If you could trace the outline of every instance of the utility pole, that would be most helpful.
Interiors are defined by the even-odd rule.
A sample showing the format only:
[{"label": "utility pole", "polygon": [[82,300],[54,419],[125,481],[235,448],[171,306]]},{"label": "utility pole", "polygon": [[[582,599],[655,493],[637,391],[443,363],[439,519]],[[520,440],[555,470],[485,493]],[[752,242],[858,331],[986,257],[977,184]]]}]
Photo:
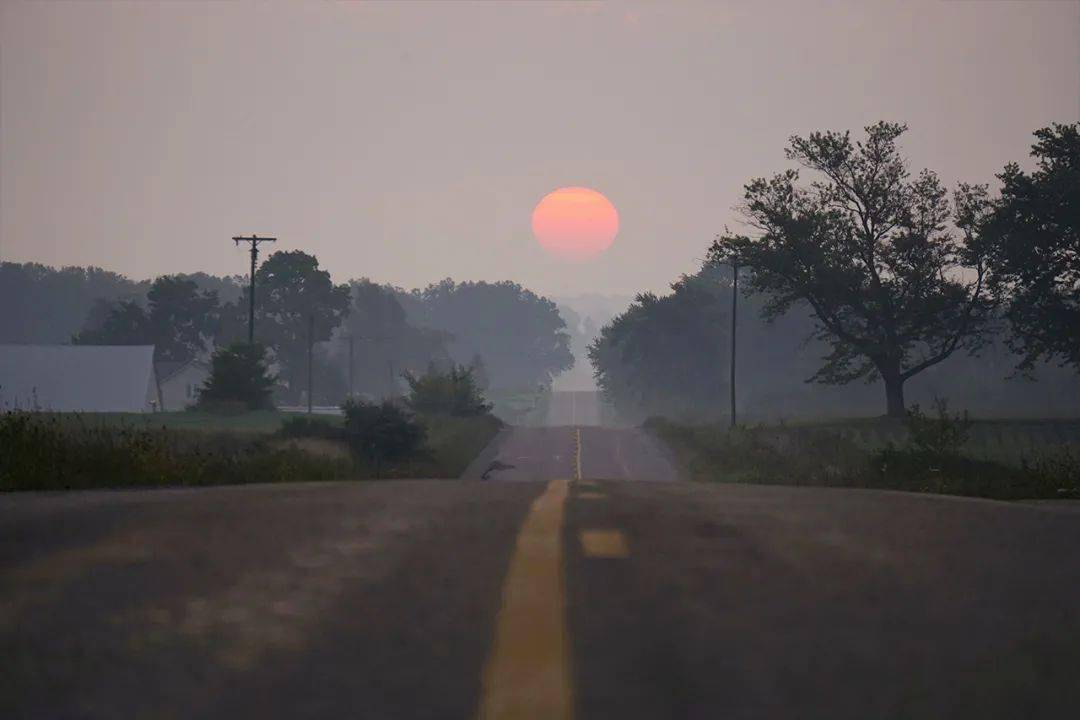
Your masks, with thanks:
[{"label": "utility pole", "polygon": [[259,237],[253,234],[251,237],[236,236],[232,238],[238,248],[241,242],[250,243],[251,266],[249,292],[249,345],[254,345],[254,320],[255,298],[255,276],[257,265],[258,247],[259,243],[276,242],[276,238],[264,237]]},{"label": "utility pole", "polygon": [[739,264],[737,258],[732,258],[731,265],[733,271],[732,292],[731,338],[730,343],[731,354],[730,361],[730,401],[731,423],[733,429],[736,425],[736,330]]},{"label": "utility pole", "polygon": [[314,335],[314,313],[309,313],[308,331],[307,364],[307,411],[309,415],[313,413],[313,357]]},{"label": "utility pole", "polygon": [[354,397],[354,337],[350,335],[348,338],[349,344],[349,370],[348,374],[349,392],[349,396],[350,398]]}]

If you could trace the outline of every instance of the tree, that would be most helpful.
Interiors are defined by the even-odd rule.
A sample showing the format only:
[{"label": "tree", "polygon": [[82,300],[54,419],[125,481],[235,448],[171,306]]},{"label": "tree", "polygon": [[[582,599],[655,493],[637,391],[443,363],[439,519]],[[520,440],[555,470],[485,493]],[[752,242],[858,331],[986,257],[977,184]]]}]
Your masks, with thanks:
[{"label": "tree", "polygon": [[[301,251],[280,251],[272,254],[259,268],[256,275],[256,337],[273,349],[287,387],[286,396],[295,402],[306,385],[309,330],[313,330],[310,342],[327,341],[349,311],[349,286],[334,285],[328,272],[320,269],[317,258]],[[239,307],[246,308],[248,303],[246,290]]]},{"label": "tree", "polygon": [[178,276],[161,276],[154,281],[147,293],[147,305],[145,309],[133,300],[122,301],[109,305],[103,321],[99,321],[103,307],[99,304],[94,306],[88,317],[88,327],[72,339],[77,344],[110,344],[114,345],[151,344],[155,346],[155,361],[187,361],[207,350],[209,340],[216,328],[219,304],[216,293],[200,291],[195,281]]},{"label": "tree", "polygon": [[597,385],[608,401],[625,417],[634,419],[650,415],[700,419],[716,417],[728,390],[726,366],[730,304],[725,300],[730,294],[730,276],[725,277],[717,268],[707,268],[702,274],[684,277],[672,285],[673,292],[664,296],[640,293],[628,309],[603,328],[588,350]]},{"label": "tree", "polygon": [[569,348],[570,339],[565,324],[554,303],[512,282],[458,282],[447,279],[423,289],[399,293],[398,298],[406,312],[409,322],[417,326],[449,333],[448,350],[454,361],[465,364],[476,354],[483,356],[492,389],[533,388],[538,384],[549,385],[555,375],[572,367],[574,360]]},{"label": "tree", "polygon": [[450,337],[446,332],[425,328],[419,328],[408,322],[405,312],[394,290],[365,280],[350,282],[352,303],[349,313],[341,325],[341,341],[332,345],[334,357],[345,378],[349,378],[349,343],[352,343],[352,374],[355,392],[368,394],[374,397],[399,396],[398,378],[405,371],[421,372],[433,362],[448,364],[449,360],[445,345]]},{"label": "tree", "polygon": [[[35,263],[0,262],[0,343],[67,343],[86,326],[87,316],[99,303],[108,306],[119,301],[141,299],[149,286],[148,282],[135,282],[121,275],[93,267],[66,267],[59,269]],[[99,325],[108,313],[99,311],[95,319]]]},{"label": "tree", "polygon": [[258,344],[236,343],[213,353],[211,364],[211,373],[199,395],[199,407],[213,409],[235,405],[250,409],[273,409],[271,397],[276,378],[268,372],[265,347]]},{"label": "tree", "polygon": [[1037,161],[1037,169],[1028,175],[1014,163],[1007,165],[998,177],[1003,183],[1001,195],[983,229],[991,271],[989,276],[991,288],[1007,299],[1004,312],[1012,331],[1008,344],[1015,351],[1023,354],[1022,369],[1030,369],[1038,360],[1055,361],[1080,369],[1080,122],[1068,125],[1057,124],[1036,131],[1031,153]]},{"label": "tree", "polygon": [[769,179],[755,179],[745,186],[745,217],[758,232],[757,238],[727,234],[717,239],[710,251],[710,260],[726,261],[734,257],[750,270],[750,290],[767,294],[766,317],[773,318],[804,302],[815,316],[817,334],[832,350],[811,380],[840,385],[861,378],[883,380],[889,417],[905,416],[904,382],[962,349],[975,354],[982,346],[994,306],[985,282],[986,269],[976,234],[990,204],[985,187],[961,185],[954,194],[955,208],[951,210],[946,191],[934,173],[926,169],[912,178],[895,144],[907,126],[882,122],[866,128],[867,140],[853,143],[849,133],[821,132],[791,137],[787,157],[824,176],[808,186],[799,186],[799,172],[793,169]]},{"label": "tree", "polygon": [[407,403],[412,410],[423,413],[463,416],[483,415],[491,411],[492,405],[486,402],[474,379],[473,369],[462,366],[453,366],[443,373],[432,366],[425,375],[418,376],[406,371],[405,377],[410,389]]}]

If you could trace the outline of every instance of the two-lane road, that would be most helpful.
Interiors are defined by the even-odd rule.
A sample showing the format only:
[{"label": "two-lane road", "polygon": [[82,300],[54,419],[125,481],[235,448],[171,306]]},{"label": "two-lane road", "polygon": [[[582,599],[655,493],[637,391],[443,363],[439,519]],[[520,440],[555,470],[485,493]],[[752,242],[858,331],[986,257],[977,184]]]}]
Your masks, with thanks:
[{"label": "two-lane road", "polygon": [[5,718],[859,718],[1071,718],[1080,704],[1080,562],[1080,514],[1053,507],[856,490],[623,481],[674,478],[663,451],[639,431],[580,428],[562,427],[507,433],[487,454],[515,468],[493,471],[488,480],[375,482],[170,490],[7,495],[0,498],[0,715]]}]

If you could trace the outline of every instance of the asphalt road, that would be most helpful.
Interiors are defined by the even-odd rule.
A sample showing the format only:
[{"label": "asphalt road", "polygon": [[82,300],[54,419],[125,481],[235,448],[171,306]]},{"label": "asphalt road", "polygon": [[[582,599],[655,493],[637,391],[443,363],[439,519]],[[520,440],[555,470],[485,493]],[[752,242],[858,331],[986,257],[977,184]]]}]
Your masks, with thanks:
[{"label": "asphalt road", "polygon": [[1080,704],[1080,515],[1054,507],[857,490],[625,481],[674,479],[663,453],[637,432],[582,428],[580,450],[573,427],[507,433],[490,452],[518,462],[487,481],[407,481],[172,490],[8,495],[0,500],[0,718],[499,718],[499,708],[524,701],[524,717],[633,718],[1072,718]]}]

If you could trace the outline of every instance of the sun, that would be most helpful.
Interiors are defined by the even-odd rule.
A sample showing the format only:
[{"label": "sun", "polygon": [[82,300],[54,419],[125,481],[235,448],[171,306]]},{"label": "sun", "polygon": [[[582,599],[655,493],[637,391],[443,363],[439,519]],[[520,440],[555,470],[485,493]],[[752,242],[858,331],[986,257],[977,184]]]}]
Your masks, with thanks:
[{"label": "sun", "polygon": [[595,258],[611,246],[619,230],[619,217],[614,205],[600,192],[586,187],[562,187],[548,194],[537,204],[532,214],[532,231],[541,246],[555,257],[572,262],[582,262]]}]

